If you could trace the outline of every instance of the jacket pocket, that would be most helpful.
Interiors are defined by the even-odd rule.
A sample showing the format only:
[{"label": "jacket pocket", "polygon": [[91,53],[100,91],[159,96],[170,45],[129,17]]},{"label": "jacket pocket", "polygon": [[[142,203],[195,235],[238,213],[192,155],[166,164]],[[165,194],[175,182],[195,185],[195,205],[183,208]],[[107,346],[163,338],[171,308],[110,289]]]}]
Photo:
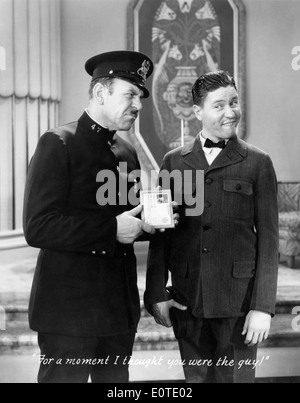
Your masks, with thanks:
[{"label": "jacket pocket", "polygon": [[230,300],[231,308],[235,311],[242,312],[246,313],[249,309],[252,295],[254,280],[256,269],[256,261],[240,261],[238,262],[234,262],[233,266],[231,284],[231,291]]},{"label": "jacket pocket", "polygon": [[247,219],[254,215],[253,190],[253,185],[251,182],[234,178],[224,179],[223,184],[222,211],[225,216],[230,218]]}]

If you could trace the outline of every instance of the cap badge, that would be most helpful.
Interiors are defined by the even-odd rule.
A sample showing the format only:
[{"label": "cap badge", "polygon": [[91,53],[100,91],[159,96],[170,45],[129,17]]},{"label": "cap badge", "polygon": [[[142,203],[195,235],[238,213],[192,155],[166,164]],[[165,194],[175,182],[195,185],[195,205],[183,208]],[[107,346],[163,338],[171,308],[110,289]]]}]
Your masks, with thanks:
[{"label": "cap badge", "polygon": [[150,66],[150,62],[148,60],[144,60],[144,61],[141,67],[137,70],[137,74],[141,76],[144,80],[146,80],[148,72],[149,72]]}]

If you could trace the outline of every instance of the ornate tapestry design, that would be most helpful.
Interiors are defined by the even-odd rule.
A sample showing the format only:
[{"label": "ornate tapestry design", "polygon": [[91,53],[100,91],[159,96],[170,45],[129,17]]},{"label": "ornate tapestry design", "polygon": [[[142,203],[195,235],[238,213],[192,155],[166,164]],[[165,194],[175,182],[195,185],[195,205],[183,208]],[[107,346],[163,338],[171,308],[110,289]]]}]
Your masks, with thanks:
[{"label": "ornate tapestry design", "polygon": [[280,183],[278,189],[278,193],[279,211],[282,212],[287,212],[300,211],[300,184],[298,183]]},{"label": "ornate tapestry design", "polygon": [[[279,249],[280,253],[289,257],[296,257],[300,252],[300,183],[279,183],[278,188],[279,221]],[[292,268],[295,262],[293,258],[289,264]]]},{"label": "ornate tapestry design", "polygon": [[144,104],[137,124],[134,131],[130,136],[142,159],[143,164],[150,170],[154,169],[158,170],[166,153],[175,148],[194,140],[201,129],[201,123],[194,117],[191,89],[197,78],[204,73],[220,69],[225,70],[234,75],[238,86],[241,108],[243,112],[237,134],[242,138],[246,138],[246,120],[247,116],[246,97],[246,79],[245,72],[246,62],[245,43],[246,11],[242,0],[129,0],[127,24],[128,32],[128,49],[142,52],[150,56],[154,63],[155,67],[153,74],[146,82],[152,96]]},{"label": "ornate tapestry design", "polygon": [[200,75],[210,71],[218,70],[220,63],[220,26],[218,17],[210,1],[204,0],[166,0],[160,4],[155,15],[152,32],[152,58],[155,64],[152,86],[153,106],[153,115],[156,132],[164,144],[171,150],[181,145],[180,129],[181,120],[184,120],[185,143],[194,139],[194,135],[199,131],[199,123],[194,116],[191,90],[194,83]]}]

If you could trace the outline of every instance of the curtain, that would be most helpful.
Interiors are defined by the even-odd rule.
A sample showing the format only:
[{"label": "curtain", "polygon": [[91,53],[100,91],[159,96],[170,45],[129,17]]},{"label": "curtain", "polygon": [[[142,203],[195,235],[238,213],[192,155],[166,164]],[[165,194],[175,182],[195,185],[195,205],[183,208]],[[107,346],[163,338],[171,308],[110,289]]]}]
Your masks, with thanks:
[{"label": "curtain", "polygon": [[61,91],[60,0],[0,0],[0,47],[3,54],[0,72],[0,232],[22,229],[22,221],[23,195],[28,165],[36,147],[39,137],[48,129],[58,124],[59,103],[61,99]]}]

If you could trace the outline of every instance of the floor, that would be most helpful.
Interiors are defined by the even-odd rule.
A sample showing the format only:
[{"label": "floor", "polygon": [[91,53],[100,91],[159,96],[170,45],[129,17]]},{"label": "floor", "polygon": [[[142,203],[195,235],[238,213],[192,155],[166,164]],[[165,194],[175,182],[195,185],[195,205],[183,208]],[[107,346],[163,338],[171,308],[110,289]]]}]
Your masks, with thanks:
[{"label": "floor", "polygon": [[[36,257],[38,251],[32,251],[24,255],[16,253],[0,258],[0,305],[10,305],[27,306],[33,276]],[[178,351],[154,351],[146,352],[135,351],[133,358],[137,364],[130,367],[131,381],[154,381],[183,379],[183,372]],[[38,350],[33,350],[26,354],[8,354],[0,355],[0,383],[35,383],[39,364]],[[283,376],[291,376],[296,373],[300,376],[300,359],[292,368],[289,364],[294,356],[299,354],[299,349],[292,348],[284,350],[276,349],[272,354],[272,360],[264,359],[264,364],[257,368],[257,375],[263,379],[265,373],[272,374],[279,373]],[[300,257],[294,269],[289,269],[283,259],[280,263],[278,285],[278,299],[282,301],[300,301]],[[138,280],[141,296],[145,285],[146,244],[141,244],[136,247],[138,262]],[[151,360],[162,357],[161,365],[154,364],[144,368],[140,364],[141,360]],[[268,355],[271,350],[266,351],[262,349],[259,353],[259,360]]]},{"label": "floor", "polygon": [[[26,305],[28,300],[28,296],[30,292],[38,250],[32,250],[32,254],[23,259],[16,258],[12,255],[10,260],[7,258],[1,261],[0,255],[0,304],[4,305],[11,304]],[[280,260],[278,283],[278,295],[281,300],[299,300],[300,296],[300,256],[296,262],[296,266],[293,270],[288,268],[284,258]],[[136,252],[138,260],[138,282],[141,295],[145,287],[145,277],[147,243],[142,243],[136,246]]]}]

